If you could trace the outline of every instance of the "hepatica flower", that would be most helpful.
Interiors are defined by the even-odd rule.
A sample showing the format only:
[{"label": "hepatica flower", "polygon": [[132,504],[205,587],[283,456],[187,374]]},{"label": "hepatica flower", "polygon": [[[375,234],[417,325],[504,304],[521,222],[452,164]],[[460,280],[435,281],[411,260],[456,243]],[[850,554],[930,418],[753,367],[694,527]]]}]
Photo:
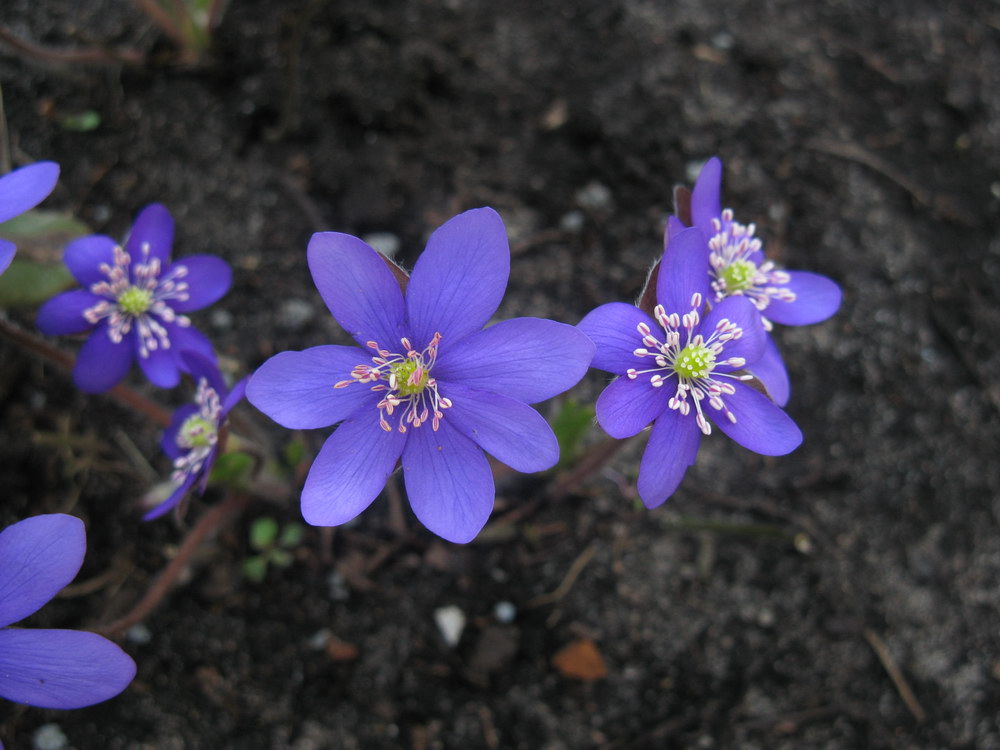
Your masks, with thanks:
[{"label": "hepatica flower", "polygon": [[[693,224],[701,230],[708,242],[711,291],[708,301],[713,304],[729,297],[744,296],[752,302],[761,314],[761,322],[768,332],[773,324],[804,325],[821,322],[834,314],[839,307],[842,295],[839,286],[826,277],[811,272],[782,270],[765,257],[761,240],[755,236],[755,225],[736,222],[732,209],[721,207],[722,162],[714,156],[702,168],[691,196],[691,217]],[[787,402],[790,392],[788,376],[777,348],[769,335],[765,341],[765,350],[752,371],[764,382],[775,402],[782,406]],[[683,226],[678,222],[671,222],[671,234]]]},{"label": "hepatica flower", "polygon": [[[59,174],[59,166],[52,162],[40,162],[14,170],[0,178],[0,223],[5,222],[33,208],[48,196],[54,188]],[[15,244],[0,237],[0,275],[6,271],[14,257],[16,250]]]},{"label": "hepatica flower", "polygon": [[69,709],[83,707],[109,699],[124,690],[135,676],[136,668],[131,658],[112,642],[94,633],[56,629],[21,629],[8,626],[33,614],[74,579],[82,563],[86,547],[84,524],[77,518],[60,513],[32,517],[6,528],[0,535],[0,695],[12,701],[45,708]]},{"label": "hepatica flower", "polygon": [[195,402],[176,409],[161,441],[162,450],[173,460],[174,467],[171,477],[174,488],[170,496],[144,516],[144,520],[151,520],[163,515],[177,505],[200,479],[200,493],[205,491],[211,469],[218,456],[220,435],[228,414],[243,399],[247,378],[242,379],[229,391],[217,367],[211,360],[192,352],[183,352],[182,357],[196,384]]},{"label": "hepatica flower", "polygon": [[595,346],[573,326],[536,318],[511,319],[483,329],[502,299],[509,273],[509,249],[504,225],[495,210],[484,208],[461,213],[434,232],[414,269],[405,294],[379,254],[357,238],[339,233],[315,233],[308,247],[308,261],[315,284],[332,314],[360,346],[319,346],[299,352],[284,352],[269,359],[252,377],[247,389],[248,400],[278,423],[297,430],[339,424],[316,458],[302,492],[302,514],[311,525],[334,526],[354,518],[373,501],[400,460],[409,501],[418,519],[433,532],[452,542],[469,542],[485,524],[494,503],[494,482],[484,450],[516,470],[533,473],[553,466],[558,458],[558,442],[546,422],[529,404],[548,399],[577,383],[589,366]]},{"label": "hepatica flower", "polygon": [[783,455],[797,448],[803,437],[794,422],[770,400],[744,382],[752,377],[742,372],[756,362],[765,348],[765,334],[758,310],[746,297],[736,296],[721,300],[705,313],[712,289],[705,271],[705,241],[699,229],[690,228],[672,237],[660,267],[657,282],[657,303],[653,319],[635,306],[622,303],[605,304],[588,314],[578,325],[597,345],[593,366],[620,376],[603,391],[596,404],[598,422],[614,438],[632,437],[653,421],[653,428],[639,468],[638,491],[647,508],[661,505],[676,489],[688,468],[695,461],[702,435],[712,434],[712,422],[738,444],[763,455]]},{"label": "hepatica flower", "polygon": [[125,376],[136,359],[143,373],[157,386],[168,388],[178,385],[180,371],[188,371],[180,353],[188,349],[215,361],[211,343],[193,327],[186,314],[214,303],[228,291],[231,281],[231,267],[218,257],[196,254],[171,263],[174,222],[166,208],[154,203],[140,213],[124,246],[103,235],[92,235],[72,241],[65,250],[64,263],[84,288],[59,294],[40,308],[37,325],[45,333],[56,335],[93,331],[79,353],[73,376],[79,389],[94,393],[110,389]]}]

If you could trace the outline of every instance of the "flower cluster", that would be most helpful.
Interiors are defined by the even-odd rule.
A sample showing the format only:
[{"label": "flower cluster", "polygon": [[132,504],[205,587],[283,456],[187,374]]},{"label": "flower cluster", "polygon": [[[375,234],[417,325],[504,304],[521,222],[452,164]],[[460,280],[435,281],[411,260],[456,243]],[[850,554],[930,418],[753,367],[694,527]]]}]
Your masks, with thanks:
[{"label": "flower cluster", "polygon": [[[36,206],[53,191],[59,175],[59,166],[52,162],[40,162],[18,169],[0,178],[0,224],[22,214]],[[0,237],[0,275],[6,271],[13,259],[16,251],[14,243]]]}]

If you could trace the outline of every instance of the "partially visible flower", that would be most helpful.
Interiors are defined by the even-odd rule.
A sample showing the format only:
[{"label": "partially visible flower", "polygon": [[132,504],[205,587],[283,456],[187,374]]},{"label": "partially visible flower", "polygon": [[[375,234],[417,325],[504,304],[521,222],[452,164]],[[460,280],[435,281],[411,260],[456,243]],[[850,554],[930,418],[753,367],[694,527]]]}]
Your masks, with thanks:
[{"label": "partially visible flower", "polygon": [[137,672],[133,660],[114,643],[94,633],[59,629],[23,629],[6,627],[33,614],[73,580],[82,564],[86,548],[85,526],[78,518],[61,513],[32,517],[10,526],[0,533],[0,695],[12,701],[45,708],[70,709],[92,705],[116,696],[128,686]]},{"label": "partially visible flower", "polygon": [[598,347],[592,366],[620,376],[603,391],[596,404],[598,422],[615,439],[635,436],[652,421],[653,427],[639,468],[638,491],[647,508],[662,504],[674,492],[698,453],[701,436],[712,433],[711,422],[743,447],[764,455],[787,455],[801,443],[802,435],[793,421],[767,398],[744,382],[752,377],[741,372],[755,364],[765,348],[765,333],[756,308],[744,297],[725,298],[705,312],[711,289],[705,270],[705,240],[697,227],[681,231],[671,239],[659,269],[654,319],[638,308],[624,303],[610,303],[593,310],[578,325]]},{"label": "partially visible flower", "polygon": [[162,436],[161,446],[165,454],[173,460],[174,468],[171,478],[174,488],[170,496],[144,516],[144,520],[151,520],[164,514],[177,505],[200,479],[199,492],[204,493],[211,470],[218,456],[220,435],[228,414],[243,398],[248,378],[241,379],[229,391],[215,363],[200,355],[192,352],[184,352],[182,357],[196,384],[195,403],[179,407],[174,413],[170,424]]},{"label": "partially visible flower", "polygon": [[59,294],[39,309],[38,328],[51,335],[93,332],[80,350],[73,375],[79,389],[94,393],[109,390],[125,376],[135,359],[151,382],[166,389],[178,385],[180,372],[188,370],[180,354],[188,349],[215,361],[211,343],[193,327],[185,314],[213,304],[228,291],[231,281],[230,265],[216,256],[196,255],[171,263],[174,222],[166,208],[154,203],[140,213],[124,246],[103,235],[92,235],[72,241],[64,252],[64,263],[84,288]]},{"label": "partially visible flower", "polygon": [[297,430],[339,424],[314,461],[301,495],[304,520],[316,526],[335,526],[354,518],[374,500],[401,458],[408,498],[417,517],[429,530],[450,541],[464,543],[475,537],[490,516],[496,491],[485,451],[518,471],[533,472],[549,468],[558,461],[558,443],[549,425],[529,404],[545,400],[574,386],[585,373],[595,350],[592,342],[574,327],[544,319],[516,318],[482,329],[499,306],[508,280],[510,256],[505,227],[495,210],[484,208],[465,212],[436,229],[415,266],[404,296],[395,277],[377,252],[354,236],[329,232],[312,235],[307,259],[315,284],[334,317],[361,346],[319,346],[299,352],[283,352],[269,359],[252,377],[246,393],[249,401],[278,423]]},{"label": "partially visible flower", "polygon": [[[15,170],[0,178],[0,223],[5,222],[33,208],[48,196],[54,188],[59,175],[59,166],[52,162],[39,162]],[[16,250],[15,244],[0,237],[0,275],[6,271],[14,257]]]},{"label": "partially visible flower", "polygon": [[[772,330],[772,322],[787,325],[804,325],[821,322],[834,314],[840,306],[842,294],[838,285],[826,277],[808,272],[782,270],[764,256],[761,240],[755,236],[755,224],[745,225],[735,221],[732,209],[721,207],[722,162],[714,156],[702,168],[691,196],[691,221],[705,236],[709,249],[709,272],[711,280],[711,295],[707,301],[712,305],[730,296],[744,296],[752,301],[761,314],[762,323],[767,331]],[[752,371],[766,385],[771,396],[781,406],[786,404],[790,394],[788,376],[777,347],[768,335],[764,353]],[[672,236],[684,226],[679,220],[672,220],[667,233]]]}]

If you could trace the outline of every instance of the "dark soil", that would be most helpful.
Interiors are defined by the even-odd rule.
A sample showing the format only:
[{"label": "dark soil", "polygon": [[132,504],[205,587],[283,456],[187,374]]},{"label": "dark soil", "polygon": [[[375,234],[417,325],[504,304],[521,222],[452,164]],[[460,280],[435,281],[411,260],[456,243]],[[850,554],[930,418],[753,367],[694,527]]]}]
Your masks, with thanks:
[{"label": "dark soil", "polygon": [[[659,250],[673,184],[691,181],[701,160],[716,153],[726,162],[726,201],[743,221],[756,220],[773,258],[838,279],[846,291],[842,311],[827,324],[778,332],[794,379],[790,412],[807,435],[803,447],[784,459],[763,459],[719,438],[706,441],[698,463],[669,505],[649,513],[635,503],[638,441],[564,501],[548,500],[539,477],[509,477],[498,485],[497,516],[539,501],[532,513],[464,548],[439,542],[406,511],[407,533],[393,532],[385,496],[355,524],[331,537],[310,528],[293,565],[254,585],[239,574],[253,517],[299,518],[297,506],[255,505],[204,548],[184,582],[124,645],[140,667],[132,688],[104,705],[71,713],[0,707],[0,734],[9,747],[30,748],[38,726],[55,721],[75,748],[545,748],[1000,748],[1000,376],[1000,235],[1000,6],[993,2],[767,0],[666,3],[649,0],[369,3],[233,1],[220,29],[211,66],[186,70],[170,63],[173,49],[127,0],[6,0],[0,21],[25,38],[61,48],[100,42],[141,49],[154,61],[142,69],[40,64],[0,48],[0,73],[16,160],[55,159],[63,179],[47,206],[74,211],[97,231],[121,236],[143,204],[161,200],[178,219],[177,254],[216,252],[236,268],[232,293],[196,319],[239,375],[278,351],[343,340],[308,277],[304,248],[312,231],[392,232],[402,240],[401,261],[412,264],[430,230],[460,210],[488,203],[505,217],[515,252],[502,318],[528,314],[574,322],[599,303],[633,299]],[[110,399],[76,393],[66,373],[0,341],[0,522],[66,509],[87,520],[90,549],[80,582],[110,573],[96,593],[55,601],[30,623],[91,628],[124,612],[167,562],[188,527],[218,496],[193,504],[186,522],[141,523],[137,502],[150,484],[149,469],[122,451],[128,440],[165,476],[156,428]],[[561,647],[591,638],[606,662],[608,676],[588,683],[563,675],[551,662]],[[459,607],[470,621],[457,648],[445,645],[432,614],[447,604]],[[534,606],[532,599],[554,590],[588,549],[593,556],[561,600]],[[102,121],[92,133],[65,130],[60,118],[93,109]],[[187,396],[148,389],[135,375],[131,384],[168,406]],[[291,435],[244,407],[278,446]],[[605,380],[595,372],[572,395],[592,400]],[[493,608],[505,600],[518,608],[513,623],[500,623]],[[910,706],[885,665],[898,669],[915,696]],[[13,311],[12,318],[30,327],[32,311]]]}]

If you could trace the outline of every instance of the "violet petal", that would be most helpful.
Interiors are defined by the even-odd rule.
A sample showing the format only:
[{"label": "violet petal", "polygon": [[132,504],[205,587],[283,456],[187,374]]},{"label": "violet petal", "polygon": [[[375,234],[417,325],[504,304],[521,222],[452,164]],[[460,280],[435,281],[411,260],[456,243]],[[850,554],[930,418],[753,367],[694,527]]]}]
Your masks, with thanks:
[{"label": "violet petal", "polygon": [[763,455],[785,455],[796,449],[802,443],[802,433],[792,419],[768,398],[752,388],[740,382],[734,382],[735,393],[726,397],[725,402],[736,418],[736,423],[731,422],[723,413],[710,409],[708,413],[722,431],[739,444],[747,449]]},{"label": "violet petal", "polygon": [[723,168],[722,163],[717,157],[712,157],[703,165],[691,195],[691,213],[694,226],[699,227],[708,239],[715,234],[712,224],[712,219],[720,217],[722,212],[721,201],[722,173]]},{"label": "violet petal", "polygon": [[622,375],[611,383],[602,393],[596,403],[597,419],[602,428],[612,437],[620,439],[636,435],[667,408],[667,403],[675,391],[674,380],[669,380],[661,387],[652,387],[647,376],[640,376],[633,381]]},{"label": "violet petal", "polygon": [[790,381],[788,373],[780,353],[772,336],[767,335],[764,353],[749,369],[765,386],[772,400],[780,407],[785,407],[790,397]]},{"label": "violet petal", "polygon": [[125,377],[131,367],[134,356],[134,344],[132,340],[135,334],[134,330],[124,336],[120,343],[115,343],[109,338],[107,322],[102,320],[81,348],[73,372],[74,382],[80,390],[89,393],[99,393],[109,390]]},{"label": "violet petal", "polygon": [[169,304],[178,312],[188,312],[204,308],[221,299],[230,289],[232,278],[232,269],[227,262],[215,256],[203,255],[196,255],[183,258],[173,264],[172,269],[186,268],[186,273],[180,281],[186,282],[188,286],[188,300],[170,300]]},{"label": "violet petal", "polygon": [[842,297],[841,289],[835,282],[822,275],[800,271],[788,271],[790,278],[787,288],[796,295],[794,302],[786,302],[773,298],[767,308],[763,311],[763,315],[774,322],[786,325],[806,325],[820,322],[832,316],[839,308]]},{"label": "violet petal", "polygon": [[86,288],[95,283],[107,281],[107,276],[101,269],[101,265],[114,266],[114,250],[118,243],[110,237],[102,235],[89,235],[72,240],[66,247],[63,254],[63,261],[75,279]]},{"label": "violet petal", "polygon": [[647,508],[657,508],[673,494],[682,480],[689,466],[695,462],[700,444],[701,433],[691,415],[682,415],[678,410],[666,409],[655,421],[640,464],[637,488],[640,496]]},{"label": "violet petal", "polygon": [[94,323],[87,320],[83,315],[86,310],[101,302],[102,298],[84,289],[77,289],[59,294],[45,302],[39,310],[36,323],[38,328],[44,333],[50,335],[61,335],[82,333],[94,327]]},{"label": "violet petal", "polygon": [[704,316],[700,329],[700,333],[707,339],[724,319],[742,327],[742,335],[738,338],[725,342],[723,351],[719,356],[723,361],[733,357],[742,358],[745,363],[738,365],[717,364],[715,370],[719,372],[731,372],[737,369],[743,369],[755,363],[763,354],[766,337],[760,315],[755,306],[743,295],[724,298]]},{"label": "violet petal", "polygon": [[52,162],[38,162],[15,170],[0,178],[0,224],[33,208],[48,196],[55,187],[59,174],[59,166]]},{"label": "violet petal", "polygon": [[712,300],[709,272],[709,249],[703,233],[698,228],[689,228],[673,237],[665,251],[660,267],[657,283],[657,302],[664,307],[666,314],[677,313],[682,315],[692,309],[692,298],[695,293],[701,294],[703,304]]},{"label": "violet petal", "polygon": [[136,218],[124,248],[131,258],[131,268],[133,275],[137,264],[144,262],[147,258],[144,248],[148,245],[149,259],[155,258],[159,259],[162,267],[169,266],[174,236],[174,221],[166,207],[160,204],[151,204],[143,209]]},{"label": "violet petal", "polygon": [[634,355],[634,349],[643,347],[642,336],[637,330],[638,324],[645,324],[654,332],[662,332],[660,326],[651,318],[636,307],[625,303],[615,302],[597,307],[581,320],[577,327],[587,335],[596,345],[596,352],[590,366],[615,374],[623,374],[629,369],[646,369],[650,360]]}]

